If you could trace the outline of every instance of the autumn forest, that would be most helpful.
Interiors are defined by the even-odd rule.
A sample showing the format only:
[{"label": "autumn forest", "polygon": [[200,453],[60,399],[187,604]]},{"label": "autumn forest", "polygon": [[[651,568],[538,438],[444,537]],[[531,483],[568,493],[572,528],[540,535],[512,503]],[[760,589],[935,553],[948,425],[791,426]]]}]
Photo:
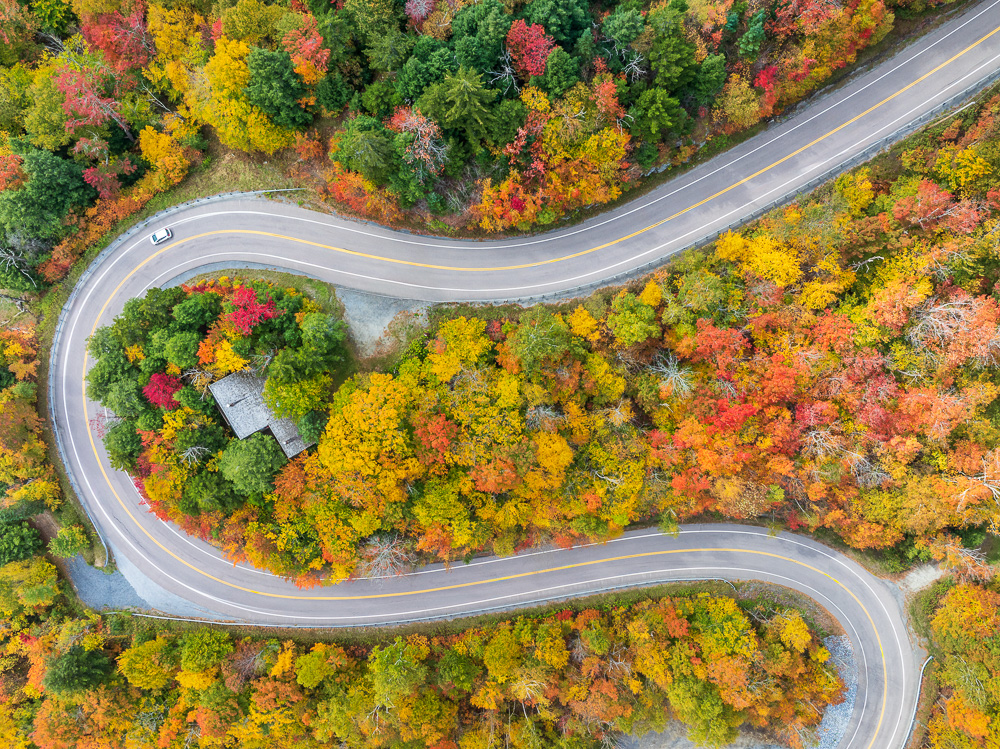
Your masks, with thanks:
[{"label": "autumn forest", "polygon": [[[234,483],[226,468],[232,443],[223,449],[202,396],[207,383],[233,369],[230,357],[270,357],[277,383],[285,383],[282,357],[311,357],[309,303],[290,291],[258,283],[211,282],[149,293],[93,339],[93,389],[110,366],[128,366],[128,398],[133,410],[127,451],[111,429],[106,439],[111,460],[131,471],[152,510],[216,544],[227,554],[312,586],[361,575],[392,574],[423,558],[456,561],[484,551],[505,554],[545,542],[563,545],[612,538],[634,523],[657,523],[665,529],[702,517],[764,521],[794,530],[834,533],[851,549],[884,551],[900,566],[935,558],[966,582],[943,597],[932,631],[965,631],[995,609],[991,565],[976,548],[996,526],[1000,459],[997,412],[1000,317],[997,252],[1000,97],[994,96],[740,232],[725,234],[708,252],[693,252],[628,289],[598,293],[580,303],[443,316],[425,339],[416,339],[389,371],[357,372],[333,389],[341,356],[333,354],[299,375],[301,412],[319,445],[290,461],[275,460],[255,492]],[[970,693],[962,668],[996,674],[996,664],[976,648],[976,660],[944,672],[953,694],[931,724],[931,737],[984,737],[997,730],[996,702],[988,687]],[[198,500],[208,480],[226,507]],[[176,397],[164,398],[152,384],[171,376]],[[199,460],[186,457],[194,444],[206,448]],[[327,337],[332,353],[341,338]]]},{"label": "autumn forest", "polygon": [[[642,188],[652,170],[681,166],[737,141],[892,38],[899,22],[943,11],[936,1],[579,0],[0,0],[0,699],[0,744],[17,749],[379,747],[443,749],[596,747],[680,720],[698,744],[721,747],[743,729],[797,749],[813,743],[822,711],[847,693],[823,637],[835,633],[809,602],[708,586],[632,592],[532,611],[386,633],[260,633],[160,622],[87,610],[63,577],[71,560],[102,563],[91,527],[57,466],[44,414],[47,355],[60,305],[94,251],[182,186],[228,159],[255,166],[277,159],[311,206],[419,230],[471,235],[539,230]],[[533,548],[609,540],[638,525],[672,532],[687,521],[738,521],[809,534],[888,574],[933,560],[948,574],[913,602],[910,617],[935,656],[920,723],[929,749],[1000,747],[1000,588],[995,578],[1000,488],[1000,96],[996,90],[809,195],[625,285],[568,302],[530,307],[438,307],[427,327],[377,363],[356,358],[338,308],[279,281],[218,274],[146,293],[90,338],[87,395],[101,406],[92,423],[112,467],[128,473],[148,510],[241,561],[310,587]],[[290,459],[266,431],[238,440],[210,389],[237,372],[261,378],[266,409],[291,423],[307,448]]]}]

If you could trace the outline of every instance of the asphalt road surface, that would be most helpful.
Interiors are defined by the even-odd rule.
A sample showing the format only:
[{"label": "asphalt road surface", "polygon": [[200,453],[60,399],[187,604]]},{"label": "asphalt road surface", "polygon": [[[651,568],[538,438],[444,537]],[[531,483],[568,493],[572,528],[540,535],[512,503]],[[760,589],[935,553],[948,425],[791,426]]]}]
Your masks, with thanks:
[{"label": "asphalt road surface", "polygon": [[796,190],[1000,69],[1000,0],[976,4],[886,62],[800,108],[795,115],[642,198],[579,225],[531,238],[476,243],[415,236],[262,201],[239,200],[192,207],[169,216],[174,240],[154,248],[143,235],[111,252],[83,281],[65,311],[63,331],[52,356],[53,414],[60,441],[83,501],[119,557],[126,557],[132,570],[220,618],[261,623],[322,626],[369,625],[456,615],[588,593],[616,586],[695,578],[758,579],[783,585],[815,598],[841,622],[854,646],[861,671],[858,704],[841,748],[893,749],[904,745],[917,692],[917,668],[901,611],[888,586],[842,556],[806,539],[735,526],[687,526],[677,539],[649,533],[629,534],[609,544],[483,560],[446,571],[434,567],[410,576],[303,591],[263,571],[224,561],[214,549],[145,512],[128,477],[111,469],[90,423],[98,409],[85,398],[86,339],[97,326],[110,323],[128,299],[201,269],[254,265],[280,268],[377,294],[427,300],[504,300],[566,292],[603,281],[658,260]]}]

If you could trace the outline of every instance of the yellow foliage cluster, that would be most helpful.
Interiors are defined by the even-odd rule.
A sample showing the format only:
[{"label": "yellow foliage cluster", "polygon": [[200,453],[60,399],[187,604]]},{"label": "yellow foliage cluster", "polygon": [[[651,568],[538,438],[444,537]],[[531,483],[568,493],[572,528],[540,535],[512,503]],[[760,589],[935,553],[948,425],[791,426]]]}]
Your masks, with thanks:
[{"label": "yellow foliage cluster", "polygon": [[167,8],[158,4],[151,4],[147,11],[147,27],[157,50],[157,55],[146,68],[146,74],[152,82],[164,88],[171,88],[182,95],[188,93],[194,68],[204,62],[205,53],[199,29],[205,22],[204,18],[187,7]]},{"label": "yellow foliage cluster", "polygon": [[233,350],[233,341],[227,338],[218,345],[215,351],[215,360],[208,368],[216,377],[220,378],[237,371],[241,371],[247,367],[249,362]]},{"label": "yellow foliage cluster", "polygon": [[294,133],[275,124],[267,115],[251,104],[244,93],[250,74],[247,58],[251,48],[244,42],[221,37],[216,44],[215,53],[204,67],[204,88],[199,95],[200,107],[197,112],[204,120],[215,128],[221,141],[228,146],[246,151],[261,151],[269,154],[288,146],[294,141]]},{"label": "yellow foliage cluster", "polygon": [[595,317],[582,306],[578,306],[567,318],[572,334],[586,340],[592,344],[597,342],[600,336],[599,324]]},{"label": "yellow foliage cluster", "polygon": [[979,155],[975,146],[961,149],[953,145],[943,147],[939,150],[935,167],[935,171],[949,186],[953,192],[965,192],[966,188],[991,176],[993,171],[991,164],[985,159]]},{"label": "yellow foliage cluster", "polygon": [[856,217],[861,216],[875,198],[875,190],[870,178],[870,174],[867,167],[853,172],[842,175],[835,181],[835,188],[838,194],[845,200],[852,215]]},{"label": "yellow foliage cluster", "polygon": [[747,78],[737,73],[733,73],[729,78],[718,98],[718,102],[713,112],[713,120],[728,126],[730,130],[744,130],[753,126],[761,119],[761,102],[760,97],[751,85]]},{"label": "yellow foliage cluster", "polygon": [[533,86],[527,86],[522,91],[520,99],[530,111],[547,112],[551,110],[551,103],[547,95],[541,90]]},{"label": "yellow foliage cluster", "polygon": [[172,135],[157,131],[148,125],[140,133],[139,142],[142,155],[153,167],[153,171],[144,175],[142,185],[153,192],[160,192],[180,182],[187,173],[190,162],[184,154],[183,148]]},{"label": "yellow foliage cluster", "polygon": [[758,233],[749,239],[730,231],[720,237],[716,245],[716,253],[720,258],[739,264],[742,270],[774,283],[781,288],[798,282],[802,274],[798,250],[780,243],[768,233]]},{"label": "yellow foliage cluster", "polygon": [[432,372],[443,382],[450,380],[464,367],[474,365],[490,348],[492,343],[485,334],[485,322],[477,319],[468,319],[463,316],[446,322],[440,327],[437,341],[433,344],[427,358]]}]

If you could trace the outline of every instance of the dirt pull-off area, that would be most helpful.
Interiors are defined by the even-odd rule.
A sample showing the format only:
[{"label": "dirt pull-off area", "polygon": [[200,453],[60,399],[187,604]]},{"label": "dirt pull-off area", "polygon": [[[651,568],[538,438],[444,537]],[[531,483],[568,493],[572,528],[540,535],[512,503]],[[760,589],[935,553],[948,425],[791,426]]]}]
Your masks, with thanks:
[{"label": "dirt pull-off area", "polygon": [[914,568],[904,576],[897,580],[896,583],[905,596],[909,596],[929,586],[940,578],[947,574],[945,570],[935,564],[924,564]]},{"label": "dirt pull-off area", "polygon": [[389,355],[408,343],[417,331],[422,332],[427,325],[427,310],[431,307],[431,303],[414,300],[399,299],[360,292],[338,287],[335,294],[343,307],[343,318],[348,327],[351,339],[356,347],[358,358],[365,359]]}]

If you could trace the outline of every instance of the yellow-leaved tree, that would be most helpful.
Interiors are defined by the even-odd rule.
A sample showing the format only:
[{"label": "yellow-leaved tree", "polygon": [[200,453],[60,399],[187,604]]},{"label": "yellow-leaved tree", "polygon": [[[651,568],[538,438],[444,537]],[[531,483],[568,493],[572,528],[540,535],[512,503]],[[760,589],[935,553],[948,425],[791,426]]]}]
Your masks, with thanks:
[{"label": "yellow-leaved tree", "polygon": [[190,162],[184,154],[183,148],[171,134],[159,132],[150,126],[146,126],[140,134],[139,140],[141,153],[154,169],[143,176],[142,186],[153,192],[159,192],[179,183],[187,173]]},{"label": "yellow-leaved tree", "polygon": [[201,113],[204,120],[215,128],[219,138],[225,145],[245,151],[261,151],[269,154],[289,145],[294,141],[294,133],[277,125],[263,112],[251,104],[244,92],[251,75],[247,61],[251,49],[246,43],[222,37],[216,44],[215,53],[205,66],[204,88],[200,93],[202,104]]},{"label": "yellow-leaved tree", "polygon": [[748,239],[733,232],[728,232],[720,237],[716,245],[716,253],[720,258],[738,264],[744,273],[749,273],[770,281],[781,287],[793,284],[799,280],[802,274],[798,249],[784,245],[769,234],[761,232]]},{"label": "yellow-leaved tree", "polygon": [[410,394],[405,384],[391,375],[375,373],[370,375],[367,383],[357,381],[344,385],[335,396],[325,434],[318,446],[319,459],[332,476],[335,492],[351,506],[372,516],[364,525],[375,525],[368,532],[375,531],[387,504],[406,502],[405,484],[420,474],[421,470],[405,427]]}]

